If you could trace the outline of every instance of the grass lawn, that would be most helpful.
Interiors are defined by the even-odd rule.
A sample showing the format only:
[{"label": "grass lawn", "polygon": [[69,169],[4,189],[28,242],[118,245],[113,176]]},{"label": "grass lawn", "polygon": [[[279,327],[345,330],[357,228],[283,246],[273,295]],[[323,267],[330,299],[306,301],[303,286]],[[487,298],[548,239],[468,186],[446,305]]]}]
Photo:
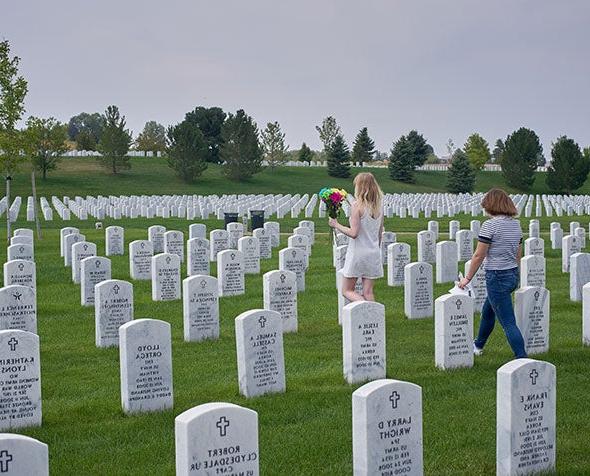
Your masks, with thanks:
[{"label": "grass lawn", "polygon": [[[261,475],[352,475],[351,394],[358,387],[346,384],[342,375],[341,330],[337,322],[337,299],[328,230],[324,220],[316,220],[318,234],[307,276],[307,290],[299,296],[299,333],[284,336],[287,393],[248,400],[239,396],[233,319],[243,311],[262,307],[262,273],[278,267],[278,251],[274,250],[272,259],[263,261],[261,275],[246,277],[246,295],[220,299],[221,337],[217,342],[184,343],[182,333],[182,301],[152,303],[149,282],[134,282],[136,318],[148,317],[168,321],[172,324],[173,354],[174,410],[126,417],[120,405],[118,348],[96,349],[94,345],[94,309],[80,307],[80,287],[73,284],[59,254],[59,228],[66,224],[58,220],[48,223],[42,240],[35,243],[38,291],[38,326],[41,343],[43,427],[17,431],[48,443],[52,475],[174,475],[174,417],[187,409],[203,403],[218,401],[233,402],[259,412]],[[425,472],[438,475],[495,475],[495,441],[496,369],[512,358],[503,332],[497,327],[483,357],[477,358],[473,369],[442,372],[434,367],[434,319],[410,321],[403,316],[403,288],[389,288],[383,279],[376,286],[377,299],[386,306],[387,338],[387,377],[410,381],[423,387]],[[561,273],[561,252],[550,250],[548,235],[550,219],[543,218],[540,225],[546,242],[547,280],[551,295],[551,351],[536,357],[557,365],[557,465],[559,474],[590,474],[587,436],[590,431],[590,408],[587,404],[590,387],[590,350],[581,344],[581,304],[569,302],[569,276]],[[123,193],[128,179],[60,174],[41,187],[40,193],[58,193],[60,181],[65,194],[73,194],[75,185],[86,194]],[[117,220],[125,228],[126,242],[147,237],[147,226],[157,223],[189,233],[186,220]],[[398,232],[398,241],[408,242],[416,259],[416,232],[426,228],[426,219],[387,219],[385,229]],[[132,193],[183,193],[189,189],[167,175],[160,177],[154,168],[152,177],[134,188]],[[299,169],[291,169],[259,189],[258,179],[243,186],[251,191],[282,191],[289,183],[290,173],[299,181]],[[98,253],[104,255],[104,230],[94,231],[92,222],[68,221],[98,245]],[[129,279],[128,256],[112,257],[113,278]],[[313,177],[300,183],[301,191],[313,191],[329,181],[314,171]],[[206,189],[194,185],[194,193],[210,193],[223,182],[213,171]],[[281,222],[282,233],[289,233],[298,220],[287,219]],[[440,296],[452,286],[435,284],[435,296]],[[448,229],[448,219],[440,219],[443,240]],[[208,231],[220,226],[220,221],[207,220]],[[462,229],[468,226],[471,217],[461,216]],[[21,178],[17,178],[14,189],[19,193]],[[281,246],[286,246],[287,234],[282,235]],[[570,219],[560,218],[565,229]],[[24,221],[16,226],[30,226]]]},{"label": "grass lawn", "polygon": [[[236,193],[317,193],[322,187],[329,186],[343,187],[352,191],[352,179],[336,179],[328,176],[325,168],[282,167],[265,170],[248,181],[235,183],[229,181],[222,176],[220,166],[210,165],[201,178],[193,184],[187,184],[181,181],[167,165],[165,159],[149,158],[131,158],[132,169],[114,176],[103,169],[94,158],[64,158],[60,163],[58,169],[49,173],[47,180],[37,179],[38,195],[50,197],[51,195],[64,196],[151,194],[213,194]],[[416,172],[416,184],[407,184],[391,181],[387,168],[367,169],[375,174],[385,192],[394,193],[427,192],[446,192],[446,172]],[[503,176],[498,172],[480,172],[477,177],[476,191],[486,191],[495,186],[500,186],[511,192],[517,192],[506,185]],[[31,194],[30,178],[27,173],[20,172],[14,175],[12,196],[20,195],[25,197]],[[538,173],[531,194],[551,193],[545,184],[545,173]],[[587,181],[578,193],[590,193],[590,181]],[[355,174],[360,169],[352,169]]]}]

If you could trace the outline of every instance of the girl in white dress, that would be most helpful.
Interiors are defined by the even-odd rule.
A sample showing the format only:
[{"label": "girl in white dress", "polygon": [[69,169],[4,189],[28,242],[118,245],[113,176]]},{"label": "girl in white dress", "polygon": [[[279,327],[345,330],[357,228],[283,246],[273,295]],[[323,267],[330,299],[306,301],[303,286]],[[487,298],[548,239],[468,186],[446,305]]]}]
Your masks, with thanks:
[{"label": "girl in white dress", "polygon": [[[353,183],[355,187],[355,200],[351,208],[349,220],[350,228],[340,224],[336,219],[329,218],[329,225],[349,237],[349,241],[344,265],[341,271],[344,277],[342,293],[349,301],[375,301],[373,290],[374,280],[383,277],[383,271],[381,249],[381,240],[383,229],[383,220],[382,203],[383,193],[372,173],[360,173],[355,178]],[[363,290],[362,296],[354,290],[358,278],[362,278]]]}]

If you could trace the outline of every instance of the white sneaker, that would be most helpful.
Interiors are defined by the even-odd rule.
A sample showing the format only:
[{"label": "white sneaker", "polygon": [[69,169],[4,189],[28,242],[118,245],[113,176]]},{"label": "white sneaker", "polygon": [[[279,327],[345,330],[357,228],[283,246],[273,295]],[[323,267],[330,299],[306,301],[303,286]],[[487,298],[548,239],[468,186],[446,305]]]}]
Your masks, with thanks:
[{"label": "white sneaker", "polygon": [[479,356],[481,356],[483,353],[483,349],[478,348],[474,342],[473,347],[473,351],[474,355]]}]

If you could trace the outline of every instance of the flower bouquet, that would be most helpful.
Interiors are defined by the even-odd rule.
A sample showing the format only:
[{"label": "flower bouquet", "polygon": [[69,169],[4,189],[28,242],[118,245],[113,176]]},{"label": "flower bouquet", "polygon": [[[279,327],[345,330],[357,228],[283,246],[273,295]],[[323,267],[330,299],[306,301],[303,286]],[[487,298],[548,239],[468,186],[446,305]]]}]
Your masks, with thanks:
[{"label": "flower bouquet", "polygon": [[325,203],[329,217],[334,218],[338,218],[340,214],[344,200],[346,199],[347,193],[344,189],[330,188],[322,188],[318,194],[321,200]]}]

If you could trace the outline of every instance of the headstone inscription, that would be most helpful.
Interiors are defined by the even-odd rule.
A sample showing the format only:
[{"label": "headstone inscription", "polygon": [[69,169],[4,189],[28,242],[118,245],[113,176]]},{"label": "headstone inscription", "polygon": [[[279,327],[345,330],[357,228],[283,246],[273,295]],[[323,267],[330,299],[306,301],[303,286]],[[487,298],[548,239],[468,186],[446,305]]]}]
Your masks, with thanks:
[{"label": "headstone inscription", "polygon": [[178,256],[181,263],[184,261],[184,235],[181,231],[175,230],[171,230],[164,233],[164,252],[170,254],[174,254]]},{"label": "headstone inscription", "polygon": [[183,280],[183,317],[184,339],[187,342],[197,342],[208,339],[219,339],[219,310],[218,287],[217,278],[206,275],[194,275]]},{"label": "headstone inscription", "polygon": [[215,403],[200,404],[177,416],[175,420],[176,464],[176,476],[203,476],[217,474],[259,476],[258,423],[258,416],[255,411],[229,403]]},{"label": "headstone inscription", "polygon": [[148,228],[148,241],[152,242],[153,248],[153,253],[156,254],[164,252],[164,235],[166,231],[166,227],[159,225],[153,225]]},{"label": "headstone inscription", "polygon": [[555,468],[556,444],[556,368],[551,363],[528,359],[515,359],[500,367],[497,372],[497,398],[496,475],[526,475],[553,472]]},{"label": "headstone inscription", "polygon": [[404,306],[405,314],[408,319],[415,319],[429,317],[433,316],[433,298],[432,267],[429,263],[419,262],[407,264],[404,270]]},{"label": "headstone inscription", "polygon": [[438,368],[445,370],[473,366],[473,298],[463,295],[445,294],[435,300],[435,363]]},{"label": "headstone inscription", "polygon": [[410,245],[405,243],[393,243],[387,247],[387,266],[388,286],[404,286],[404,272],[405,266],[411,262],[411,254]]},{"label": "headstone inscription", "polygon": [[166,301],[180,299],[180,258],[175,254],[160,253],[152,257],[152,299],[155,301]]},{"label": "headstone inscription", "polygon": [[36,266],[35,262],[26,260],[17,259],[5,262],[3,266],[4,286],[15,285],[21,285],[28,286],[36,290]]},{"label": "headstone inscription", "polygon": [[81,241],[72,245],[71,255],[72,281],[76,284],[80,284],[81,280],[81,261],[86,258],[97,255],[97,249],[96,244],[85,241]]},{"label": "headstone inscription", "polygon": [[297,284],[298,292],[302,292],[305,291],[305,255],[302,250],[295,248],[286,248],[279,251],[279,269],[284,270],[293,271],[297,277]]},{"label": "headstone inscription", "polygon": [[105,229],[105,252],[106,256],[124,255],[124,228],[120,226],[110,226]]},{"label": "headstone inscription", "polygon": [[152,275],[151,272],[151,264],[154,251],[153,250],[153,242],[148,240],[136,240],[129,243],[129,256],[130,278],[136,280],[150,280]]},{"label": "headstone inscription", "polygon": [[279,312],[259,309],[244,312],[235,319],[235,324],[238,376],[240,393],[248,398],[270,393],[282,393],[286,390],[283,344],[282,318]]},{"label": "headstone inscription", "polygon": [[93,306],[95,299],[95,286],[100,282],[111,279],[111,259],[104,257],[91,256],[80,261],[81,273],[81,306]]},{"label": "headstone inscription", "polygon": [[126,323],[134,319],[134,312],[133,285],[126,281],[114,279],[110,279],[98,283],[95,288],[95,343],[97,347],[119,346],[119,328]]},{"label": "headstone inscription", "polygon": [[457,280],[458,274],[458,247],[457,242],[449,240],[436,243],[436,283],[442,283],[453,282]]},{"label": "headstone inscription", "polygon": [[137,319],[122,325],[119,329],[119,338],[122,406],[125,413],[129,413],[156,411],[172,408],[173,404],[171,343],[171,335],[170,324],[163,321],[151,319]]},{"label": "headstone inscription", "polygon": [[42,418],[41,395],[39,338],[35,333],[19,330],[1,330],[0,335],[0,361],[4,363],[3,367],[4,371],[0,378],[0,431],[9,430],[24,427],[40,426]]},{"label": "headstone inscription", "polygon": [[516,323],[521,332],[524,339],[526,351],[528,355],[532,355],[549,351],[550,303],[550,294],[548,290],[541,287],[529,286],[518,289],[515,293],[514,307],[516,319]]},{"label": "headstone inscription", "polygon": [[367,383],[352,393],[353,435],[353,472],[355,476],[382,475],[393,475],[400,474],[414,476],[423,476],[422,388],[409,382],[387,379],[381,379]]},{"label": "headstone inscription", "polygon": [[282,328],[283,332],[297,332],[298,323],[297,302],[297,278],[295,273],[291,271],[281,270],[268,271],[263,276],[263,295],[264,309],[279,312],[282,319]]},{"label": "headstone inscription", "polygon": [[386,373],[385,316],[385,309],[382,304],[370,301],[356,301],[344,306],[343,311],[342,324],[343,346],[343,371],[345,380],[350,384],[384,378]]},{"label": "headstone inscription", "polygon": [[245,293],[245,280],[243,258],[243,253],[237,250],[230,249],[219,252],[217,259],[217,267],[219,296],[231,296],[240,295]]}]

